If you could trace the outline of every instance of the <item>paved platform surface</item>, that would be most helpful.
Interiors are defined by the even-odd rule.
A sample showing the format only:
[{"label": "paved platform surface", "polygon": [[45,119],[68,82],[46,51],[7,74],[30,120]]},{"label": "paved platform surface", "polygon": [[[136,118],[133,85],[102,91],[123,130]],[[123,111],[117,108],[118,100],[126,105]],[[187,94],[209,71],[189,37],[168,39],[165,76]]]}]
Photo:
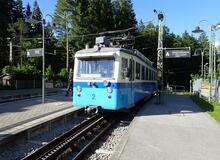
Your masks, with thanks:
[{"label": "paved platform surface", "polygon": [[[33,89],[26,89],[10,90],[0,90],[0,102],[4,102],[8,100],[13,100],[14,98],[17,99],[27,98],[31,96],[40,96],[42,93],[42,89],[40,88],[37,88]],[[66,89],[64,88],[46,88],[45,90],[45,94],[52,94],[57,93],[55,94],[66,92]]]},{"label": "paved platform surface", "polygon": [[72,105],[72,100],[71,96],[67,97],[63,94],[58,94],[60,95],[47,96],[45,100],[45,104],[41,104],[41,97],[28,99],[5,103],[0,104],[0,139],[6,135],[8,136],[9,130],[11,134],[11,130],[14,131],[14,128],[18,127],[22,125],[33,121],[42,118],[53,115],[54,115],[55,118],[57,115],[56,113],[64,112],[64,114],[66,110],[71,111],[72,111],[74,107]]},{"label": "paved platform surface", "polygon": [[220,125],[206,113],[201,110],[198,106],[194,104],[188,96],[169,95],[165,95],[163,105],[158,105],[154,104],[155,98],[145,104],[132,123],[128,134],[124,136],[120,145],[116,150],[112,158],[112,160],[150,160],[220,160]]}]

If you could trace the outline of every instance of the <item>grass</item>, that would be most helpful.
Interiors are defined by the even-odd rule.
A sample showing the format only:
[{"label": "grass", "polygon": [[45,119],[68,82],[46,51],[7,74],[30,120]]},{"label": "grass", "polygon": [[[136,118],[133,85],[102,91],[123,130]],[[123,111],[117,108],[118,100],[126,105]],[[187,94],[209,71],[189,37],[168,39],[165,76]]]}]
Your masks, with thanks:
[{"label": "grass", "polygon": [[189,92],[175,92],[175,94],[180,95],[191,95],[193,93]]},{"label": "grass", "polygon": [[220,123],[220,104],[216,102],[212,102],[210,103],[203,99],[198,97],[199,96],[193,95],[189,96],[191,97],[192,101],[202,108],[202,109],[210,115],[217,121]]}]

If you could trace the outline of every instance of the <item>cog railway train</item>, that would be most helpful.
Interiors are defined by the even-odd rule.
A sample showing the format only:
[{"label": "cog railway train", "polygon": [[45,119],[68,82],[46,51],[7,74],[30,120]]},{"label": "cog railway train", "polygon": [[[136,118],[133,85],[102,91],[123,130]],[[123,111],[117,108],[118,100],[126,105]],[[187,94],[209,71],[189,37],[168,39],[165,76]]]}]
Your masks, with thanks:
[{"label": "cog railway train", "polygon": [[156,92],[156,87],[157,83],[156,78],[156,69],[152,66],[152,62],[148,59],[141,53],[137,50],[131,49],[127,49],[119,47],[111,46],[106,47],[105,42],[105,37],[99,37],[99,39],[95,41],[97,45],[93,48],[87,48],[76,52],[75,57],[74,75],[73,84],[73,105],[79,107],[83,107],[87,112],[91,113],[95,113],[101,110],[106,110],[117,111],[127,109],[134,107],[136,103],[140,101],[149,97]]}]

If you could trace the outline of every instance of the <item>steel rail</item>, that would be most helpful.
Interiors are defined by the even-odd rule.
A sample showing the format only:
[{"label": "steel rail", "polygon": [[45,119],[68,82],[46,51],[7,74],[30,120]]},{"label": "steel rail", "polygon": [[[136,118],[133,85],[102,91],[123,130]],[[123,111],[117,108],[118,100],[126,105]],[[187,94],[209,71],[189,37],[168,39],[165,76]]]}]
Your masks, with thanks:
[{"label": "steel rail", "polygon": [[47,145],[43,146],[34,152],[30,154],[23,158],[21,159],[24,160],[36,160],[45,159],[43,160],[49,159],[53,159],[60,155],[63,152],[75,142],[84,134],[88,132],[90,128],[95,126],[99,123],[104,120],[105,116],[95,115],[88,120],[84,121],[73,128],[69,131],[65,133],[57,138],[53,140],[49,143]]},{"label": "steel rail", "polygon": [[93,148],[93,146],[104,133],[112,127],[112,125],[116,123],[116,122],[114,119],[113,121],[108,123],[104,129],[97,135],[82,149],[72,160],[80,160],[86,153],[92,146]]}]

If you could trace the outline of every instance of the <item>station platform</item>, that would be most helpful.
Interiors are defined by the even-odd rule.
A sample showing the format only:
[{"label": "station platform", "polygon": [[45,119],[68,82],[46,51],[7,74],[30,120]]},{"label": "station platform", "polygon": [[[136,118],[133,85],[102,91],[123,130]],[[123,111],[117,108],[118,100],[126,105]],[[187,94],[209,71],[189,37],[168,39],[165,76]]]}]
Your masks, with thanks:
[{"label": "station platform", "polygon": [[[34,89],[26,89],[10,90],[0,90],[0,103],[16,100],[23,99],[25,99],[33,97],[41,96],[42,93],[42,89],[40,88],[36,88]],[[49,95],[62,93],[66,91],[66,89],[64,88],[46,88],[45,91],[45,95]]]},{"label": "station platform", "polygon": [[164,103],[160,105],[155,104],[156,100],[155,98],[152,99],[144,105],[132,122],[128,132],[122,139],[119,146],[116,149],[111,159],[114,160],[185,160],[217,160],[220,156],[220,124],[218,123],[206,113],[201,110],[197,105],[192,102],[189,96],[183,95],[167,95],[169,94],[163,96]]},{"label": "station platform", "polygon": [[6,138],[19,132],[23,131],[36,125],[38,125],[45,122],[50,119],[53,119],[62,115],[64,115],[74,111],[78,109],[72,106],[72,97],[70,96],[66,97],[64,93],[60,94],[51,96],[46,96],[44,105],[43,103],[42,105],[41,97],[34,98],[16,101],[11,102],[3,103],[0,104],[0,142]]}]

